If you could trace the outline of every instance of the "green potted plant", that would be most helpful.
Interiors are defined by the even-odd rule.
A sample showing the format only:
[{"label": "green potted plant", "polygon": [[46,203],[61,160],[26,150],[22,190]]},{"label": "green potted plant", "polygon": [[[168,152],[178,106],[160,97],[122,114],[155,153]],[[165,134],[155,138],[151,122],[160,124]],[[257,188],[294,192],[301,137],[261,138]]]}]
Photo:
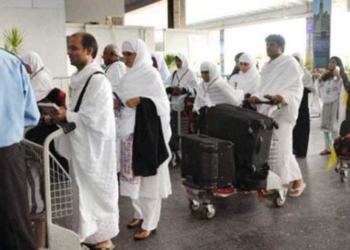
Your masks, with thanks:
[{"label": "green potted plant", "polygon": [[175,55],[171,54],[167,54],[165,57],[165,61],[167,65],[169,70],[171,70],[175,68]]},{"label": "green potted plant", "polygon": [[17,55],[19,54],[19,51],[21,47],[24,43],[25,34],[19,29],[15,27],[14,28],[7,30],[5,30],[3,34],[4,38],[4,48],[9,51]]}]

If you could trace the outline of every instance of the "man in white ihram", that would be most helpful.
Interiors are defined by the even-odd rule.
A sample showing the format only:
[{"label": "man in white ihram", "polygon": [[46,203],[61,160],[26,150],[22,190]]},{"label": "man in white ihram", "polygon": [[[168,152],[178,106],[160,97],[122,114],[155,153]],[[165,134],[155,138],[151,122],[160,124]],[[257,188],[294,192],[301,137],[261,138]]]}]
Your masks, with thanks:
[{"label": "man in white ihram", "polygon": [[69,160],[72,175],[79,188],[79,235],[82,242],[91,245],[90,249],[114,249],[111,239],[119,233],[118,188],[116,161],[115,126],[113,107],[113,101],[111,84],[103,74],[102,68],[92,61],[97,55],[97,43],[94,37],[87,33],[76,33],[69,38],[68,53],[72,65],[76,66],[78,70],[71,78],[71,86],[74,90],[70,108],[66,110],[61,107],[56,118],[60,120],[65,120],[76,123],[76,130],[62,137],[57,142],[58,152]]},{"label": "man in white ihram", "polygon": [[291,181],[293,185],[289,192],[289,196],[293,197],[297,197],[301,195],[306,187],[298,164],[293,153],[292,143],[293,131],[296,122],[303,93],[303,89],[302,78],[303,74],[301,68],[293,57],[284,55],[285,39],[279,35],[271,35],[266,38],[266,43],[267,53],[271,60],[261,69],[261,85],[256,95],[251,97],[250,101],[254,103],[258,100],[262,100],[266,95],[270,95],[275,104],[285,105],[279,109],[266,105],[260,105],[257,111],[271,117],[278,122],[279,129],[275,130],[275,134],[278,140],[278,146],[277,169],[273,169],[281,177],[282,185],[287,187]]}]

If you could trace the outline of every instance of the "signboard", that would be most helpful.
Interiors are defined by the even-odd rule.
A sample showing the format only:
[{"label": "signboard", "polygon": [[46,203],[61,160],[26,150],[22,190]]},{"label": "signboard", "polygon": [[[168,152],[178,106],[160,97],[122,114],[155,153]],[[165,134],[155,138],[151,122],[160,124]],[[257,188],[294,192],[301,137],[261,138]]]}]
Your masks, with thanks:
[{"label": "signboard", "polygon": [[328,62],[330,55],[330,32],[331,24],[330,26],[331,20],[331,8],[332,0],[313,0],[313,10],[314,14],[313,23],[313,38],[314,44],[313,42],[314,54],[314,64],[315,68],[327,68]]}]

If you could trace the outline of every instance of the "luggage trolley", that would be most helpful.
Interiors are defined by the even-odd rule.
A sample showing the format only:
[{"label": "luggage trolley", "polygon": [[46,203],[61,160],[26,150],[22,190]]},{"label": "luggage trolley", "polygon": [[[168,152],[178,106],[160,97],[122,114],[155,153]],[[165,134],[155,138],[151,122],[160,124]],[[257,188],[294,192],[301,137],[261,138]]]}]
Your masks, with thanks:
[{"label": "luggage trolley", "polygon": [[350,158],[340,156],[339,159],[339,163],[335,169],[335,171],[339,173],[341,182],[345,182],[345,180],[348,176],[348,172],[350,163]]},{"label": "luggage trolley", "polygon": [[[267,163],[267,167],[265,171],[268,171],[268,173],[266,181],[262,183],[262,187],[255,190],[246,191],[235,188],[233,184],[226,188],[234,191],[227,194],[215,194],[215,187],[204,187],[195,183],[191,177],[183,180],[182,184],[186,191],[189,202],[189,209],[193,212],[200,212],[203,218],[210,219],[214,218],[216,214],[216,210],[212,201],[217,197],[225,198],[235,194],[244,193],[242,194],[253,193],[258,193],[259,198],[265,198],[276,207],[283,207],[287,199],[287,189],[283,187],[281,179],[278,175],[274,173],[278,168],[278,138],[273,131]],[[257,104],[264,104],[273,105],[270,101],[266,102],[260,102]],[[266,184],[272,181],[272,185]]]},{"label": "luggage trolley", "polygon": [[215,189],[211,188],[205,188],[192,182],[187,179],[183,180],[182,184],[186,191],[187,196],[189,201],[189,209],[193,212],[200,212],[203,218],[210,219],[214,218],[216,214],[216,210],[214,205],[212,201],[217,197],[220,198],[225,198],[235,194],[244,193],[242,194],[253,193],[258,193],[259,197],[268,199],[269,203],[271,203],[276,207],[283,207],[287,199],[287,189],[283,188],[278,176],[274,174],[273,170],[277,166],[278,148],[278,139],[273,135],[268,162],[267,160],[269,166],[272,171],[269,171],[268,178],[269,180],[269,175],[275,175],[271,178],[277,179],[277,188],[267,191],[263,189],[247,191],[236,189],[231,193],[226,195],[224,194],[215,194]]},{"label": "luggage trolley", "polygon": [[336,138],[333,145],[337,155],[338,155],[338,162],[335,171],[339,173],[340,175],[340,180],[341,182],[345,182],[345,180],[348,176],[348,172],[350,164],[349,147],[349,139],[348,139],[350,132],[350,121],[347,120],[343,121],[340,127],[340,137]]},{"label": "luggage trolley", "polygon": [[[45,188],[45,214],[47,234],[47,248],[51,250],[76,250],[81,249],[81,246],[79,236],[74,232],[59,226],[53,223],[53,220],[69,217],[73,215],[73,197],[72,182],[71,178],[54,156],[50,152],[49,147],[50,143],[56,138],[62,135],[70,132],[75,129],[75,123],[68,123],[63,125],[59,125],[60,128],[56,131],[52,133],[46,138],[43,146],[26,139],[25,139],[20,142],[25,154],[26,161],[35,161],[43,168]],[[44,233],[43,237],[45,243],[46,234]]]}]

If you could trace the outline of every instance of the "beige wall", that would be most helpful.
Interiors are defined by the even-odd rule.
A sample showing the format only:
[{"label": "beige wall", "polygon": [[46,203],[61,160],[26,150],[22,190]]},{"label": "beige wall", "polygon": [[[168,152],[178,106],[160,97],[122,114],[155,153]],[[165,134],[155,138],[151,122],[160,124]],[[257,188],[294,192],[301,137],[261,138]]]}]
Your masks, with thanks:
[{"label": "beige wall", "polygon": [[66,6],[66,16],[67,22],[78,23],[94,22],[98,22],[101,24],[105,24],[105,20],[106,16],[112,16],[123,17],[124,15],[125,5],[124,7],[125,0],[65,0]]}]

